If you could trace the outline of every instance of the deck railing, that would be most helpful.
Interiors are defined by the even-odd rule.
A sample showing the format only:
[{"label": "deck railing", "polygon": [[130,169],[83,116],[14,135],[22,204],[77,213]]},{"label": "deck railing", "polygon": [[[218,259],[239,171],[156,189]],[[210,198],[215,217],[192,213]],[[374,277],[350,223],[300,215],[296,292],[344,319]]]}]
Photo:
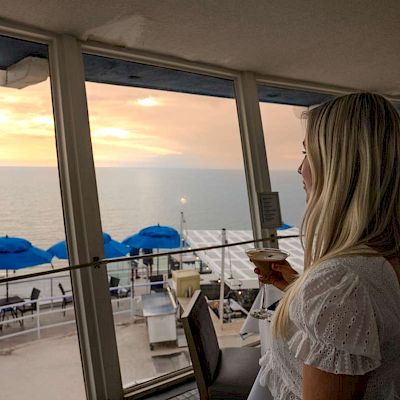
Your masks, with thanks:
[{"label": "deck railing", "polygon": [[[69,295],[61,296],[49,297],[36,300],[26,300],[22,302],[1,306],[0,311],[0,316],[11,316],[11,317],[0,321],[0,341],[18,336],[36,332],[38,340],[41,338],[41,332],[46,329],[54,328],[75,323],[75,317],[64,321],[43,324],[43,317],[55,316],[58,314],[65,314],[71,311],[74,312],[74,306],[62,307],[63,299],[71,296]],[[111,299],[112,304],[118,304],[113,309],[113,315],[129,314],[130,318],[141,317],[140,313],[136,312],[141,310],[135,307],[135,303],[139,301],[139,297],[126,296]],[[36,310],[31,314],[18,316],[18,307],[26,306],[32,304],[36,304]],[[142,288],[147,288],[149,293],[152,285],[166,284],[166,281],[139,284],[135,284],[135,289]],[[18,332],[7,333],[6,331],[11,324],[19,324],[21,328]],[[110,288],[110,290],[115,290],[119,291],[124,290],[132,292],[131,285],[125,285]],[[34,318],[35,324],[27,329],[21,329],[25,326],[25,322]],[[129,306],[122,309],[118,306],[129,302]],[[16,316],[12,315],[11,310],[17,313]]]},{"label": "deck railing", "polygon": [[[55,270],[44,271],[28,274],[24,276],[15,276],[0,279],[0,284],[7,283],[11,285],[23,282],[33,282],[46,279],[50,281],[50,296],[36,300],[29,300],[16,304],[10,304],[0,307],[0,315],[4,317],[5,313],[9,310],[25,304],[25,305],[36,303],[37,305],[34,315],[36,319],[36,325],[32,328],[11,333],[7,335],[3,331],[5,326],[11,322],[17,322],[23,325],[25,320],[32,317],[31,315],[19,317],[14,314],[12,319],[0,321],[0,340],[33,332],[36,332],[39,339],[42,330],[70,324],[75,322],[75,318],[65,321],[44,325],[40,322],[42,317],[60,313],[65,313],[74,309],[73,306],[69,307],[54,307],[62,304],[64,298],[69,297],[71,295],[59,296],[54,296],[54,279],[69,278],[69,274],[62,274],[63,272],[90,267],[98,267],[123,262],[129,265],[128,269],[124,269],[125,273],[129,268],[132,272],[130,262],[134,261],[138,261],[145,257],[160,257],[178,254],[192,253],[241,245],[259,242],[283,239],[298,238],[300,235],[288,235],[286,236],[277,236],[254,240],[249,240],[227,244],[224,240],[222,245],[207,246],[199,248],[148,254],[144,255],[111,259],[94,260],[90,263],[83,264],[65,267]],[[130,301],[129,308],[122,310],[117,309],[113,311],[114,315],[129,313],[134,317],[134,297],[131,296],[112,299],[112,303],[121,304]],[[149,292],[152,285],[156,285],[165,284],[165,281],[150,282],[141,284],[136,284],[132,288],[132,280],[130,285],[120,286],[111,289],[119,290],[122,289],[131,290],[131,295],[134,289],[142,287],[149,287]],[[47,278],[43,277],[47,275],[54,275]],[[115,268],[112,272],[118,272]]]}]

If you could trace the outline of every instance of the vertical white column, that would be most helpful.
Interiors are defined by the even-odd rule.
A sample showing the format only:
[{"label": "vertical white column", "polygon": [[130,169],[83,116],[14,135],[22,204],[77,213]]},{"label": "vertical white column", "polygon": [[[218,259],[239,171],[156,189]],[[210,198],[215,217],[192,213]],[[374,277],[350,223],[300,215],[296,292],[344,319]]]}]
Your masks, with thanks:
[{"label": "vertical white column", "polygon": [[[222,330],[223,329],[224,299],[224,295],[225,273],[225,247],[221,247],[221,266],[220,287],[219,309],[219,313],[221,329]],[[226,245],[226,230],[224,227],[222,230],[222,235],[221,241],[222,245]]]},{"label": "vertical white column", "polygon": [[[182,210],[180,213],[180,250],[184,249],[183,248],[183,233],[184,215]],[[182,270],[182,260],[183,256],[181,252],[179,255],[179,269]]]},{"label": "vertical white column", "polygon": [[[184,215],[183,208],[182,211],[180,213],[180,249],[181,251],[184,247],[184,231],[185,227],[184,224],[186,223]],[[182,265],[182,261],[183,257],[182,253],[180,254],[179,255],[179,268],[181,271],[183,267]],[[180,200],[182,207],[187,203],[187,199],[185,197],[181,197]]]},{"label": "vertical white column", "polygon": [[[235,91],[240,129],[245,172],[248,192],[251,218],[253,233],[255,239],[266,237],[276,237],[276,229],[263,229],[261,226],[261,213],[258,200],[258,193],[267,192],[271,192],[271,185],[264,138],[257,88],[257,83],[253,72],[242,72],[239,77],[235,81]],[[273,239],[262,244],[265,246],[272,247],[278,247],[277,241]]]},{"label": "vertical white column", "polygon": [[[56,125],[56,135],[60,180],[67,241],[71,264],[91,262],[97,258],[102,258],[104,253],[101,222],[89,126],[84,70],[80,44],[74,37],[60,36],[50,48],[50,57],[51,79]],[[121,400],[123,396],[122,385],[106,268],[97,268],[93,267],[72,271],[71,275],[80,348],[87,398],[91,400]]]}]

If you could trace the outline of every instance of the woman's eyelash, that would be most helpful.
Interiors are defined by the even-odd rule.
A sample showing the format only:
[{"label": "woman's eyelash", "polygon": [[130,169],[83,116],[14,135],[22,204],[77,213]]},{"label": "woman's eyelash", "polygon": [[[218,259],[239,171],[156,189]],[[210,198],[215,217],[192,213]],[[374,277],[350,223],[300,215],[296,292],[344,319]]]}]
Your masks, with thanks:
[{"label": "woman's eyelash", "polygon": [[306,151],[302,151],[302,154],[306,155],[307,154]]}]

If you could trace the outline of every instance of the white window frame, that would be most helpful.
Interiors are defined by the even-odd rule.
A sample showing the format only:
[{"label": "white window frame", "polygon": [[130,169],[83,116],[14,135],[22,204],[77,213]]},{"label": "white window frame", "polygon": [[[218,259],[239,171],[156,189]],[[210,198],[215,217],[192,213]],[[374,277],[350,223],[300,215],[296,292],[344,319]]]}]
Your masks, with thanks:
[{"label": "white window frame", "polygon": [[[253,233],[255,238],[275,236],[276,230],[262,230],[257,198],[258,193],[271,191],[271,186],[256,85],[268,85],[337,95],[348,93],[351,89],[266,77],[249,72],[237,71],[210,65],[192,62],[142,51],[136,51],[93,42],[82,42],[71,36],[64,36],[6,21],[0,19],[0,34],[7,36],[48,45],[50,70],[56,132],[58,160],[66,235],[71,264],[82,264],[103,256],[102,232],[93,157],[90,136],[82,53],[98,55],[228,79],[234,82],[243,155]],[[71,272],[80,349],[87,399],[92,400],[118,400],[129,397],[128,391],[123,389],[108,285],[106,268],[92,268]],[[166,376],[165,380],[178,380],[188,376],[187,367],[180,375],[178,371]],[[165,377],[148,382],[149,387]],[[145,388],[140,385],[142,395]]]}]

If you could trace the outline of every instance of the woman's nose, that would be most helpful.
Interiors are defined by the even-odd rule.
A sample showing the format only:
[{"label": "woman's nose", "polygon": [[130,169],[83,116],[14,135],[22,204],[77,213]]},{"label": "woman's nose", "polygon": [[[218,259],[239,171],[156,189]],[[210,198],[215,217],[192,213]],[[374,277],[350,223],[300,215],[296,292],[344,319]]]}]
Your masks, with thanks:
[{"label": "woman's nose", "polygon": [[303,160],[298,168],[297,173],[298,171],[298,174],[302,175],[302,167],[304,162],[304,158]]}]

